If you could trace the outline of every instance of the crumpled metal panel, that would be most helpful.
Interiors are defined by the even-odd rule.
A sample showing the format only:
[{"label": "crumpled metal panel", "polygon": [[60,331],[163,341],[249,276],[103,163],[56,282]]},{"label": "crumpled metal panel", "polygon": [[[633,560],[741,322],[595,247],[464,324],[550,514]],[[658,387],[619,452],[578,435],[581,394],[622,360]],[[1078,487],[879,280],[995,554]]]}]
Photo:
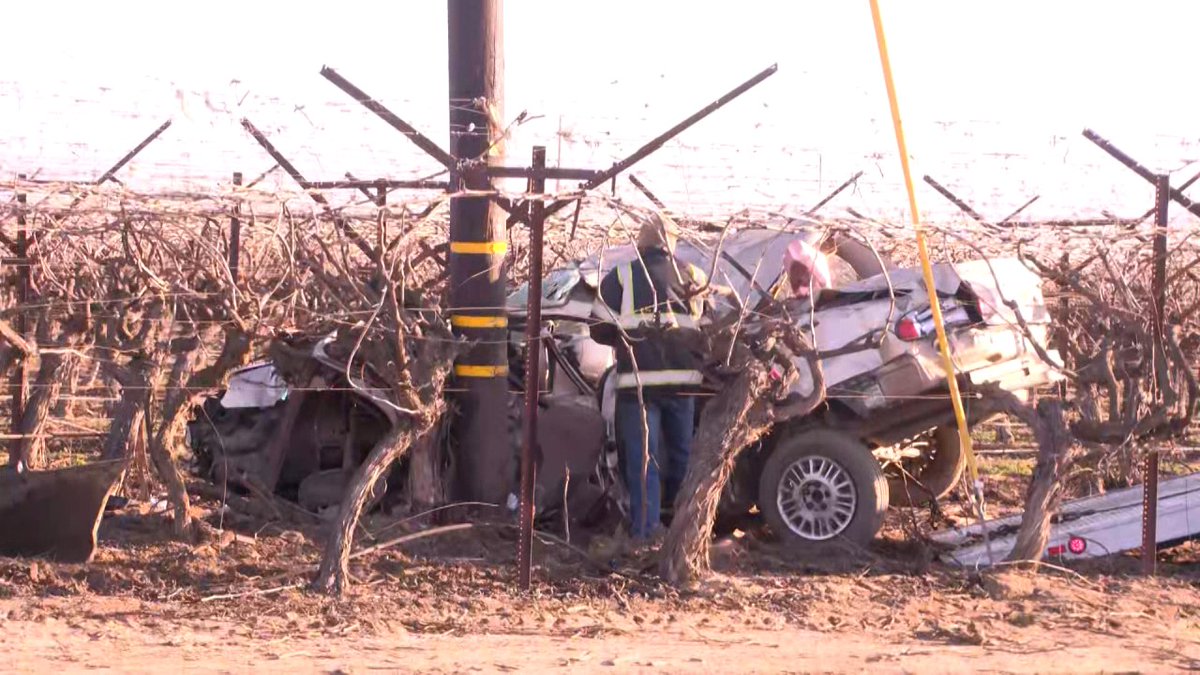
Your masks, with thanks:
[{"label": "crumpled metal panel", "polygon": [[287,398],[288,386],[270,362],[245,367],[236,371],[229,377],[226,391],[219,402],[226,409],[249,408],[268,408]]}]

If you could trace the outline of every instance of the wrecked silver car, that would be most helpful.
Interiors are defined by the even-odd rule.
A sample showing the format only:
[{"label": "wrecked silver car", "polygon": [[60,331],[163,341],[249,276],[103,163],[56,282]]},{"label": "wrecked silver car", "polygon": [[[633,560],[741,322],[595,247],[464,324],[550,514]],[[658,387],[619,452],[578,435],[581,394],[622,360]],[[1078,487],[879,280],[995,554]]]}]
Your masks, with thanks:
[{"label": "wrecked silver car", "polygon": [[[896,268],[861,242],[841,236],[822,239],[815,227],[789,230],[750,229],[731,235],[718,250],[680,241],[678,257],[700,267],[733,292],[715,311],[739,311],[738,305],[752,309],[767,298],[783,298],[798,325],[818,351],[826,388],[826,401],[810,414],[782,422],[760,446],[744,453],[723,496],[719,517],[728,524],[759,512],[777,535],[808,547],[839,538],[865,545],[879,532],[887,506],[914,506],[945,496],[960,480],[967,460],[959,442],[921,270]],[[1021,396],[1060,379],[1057,352],[1033,347],[1045,344],[1050,321],[1038,276],[1015,258],[934,265],[934,276],[960,386],[967,394],[992,385]],[[632,247],[613,248],[548,275],[543,288],[542,315],[547,327],[544,390],[558,396],[595,392],[607,428],[606,464],[619,462],[614,433],[615,389],[608,375],[614,362],[612,350],[589,339],[590,304],[604,273],[635,255]],[[788,251],[794,241],[805,241],[827,255],[832,285],[810,298],[790,298],[781,290]],[[526,293],[522,288],[510,296],[510,323],[515,336],[523,324]],[[800,376],[792,389],[802,397],[813,392],[807,362],[796,359]],[[985,418],[968,405],[968,423],[977,424]],[[747,312],[747,330],[754,331],[754,312]]]}]

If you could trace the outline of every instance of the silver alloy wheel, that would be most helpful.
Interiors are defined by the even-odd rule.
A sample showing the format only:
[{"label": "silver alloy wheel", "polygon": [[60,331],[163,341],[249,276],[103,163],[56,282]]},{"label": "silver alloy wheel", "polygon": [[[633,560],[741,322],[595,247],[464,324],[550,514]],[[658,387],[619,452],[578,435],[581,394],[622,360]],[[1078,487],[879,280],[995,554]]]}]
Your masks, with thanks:
[{"label": "silver alloy wheel", "polygon": [[857,492],[848,472],[838,463],[826,457],[809,455],[794,461],[781,476],[777,489],[777,507],[787,526],[797,535],[805,539],[818,541],[830,539],[842,533],[849,525],[854,515],[857,504]]}]

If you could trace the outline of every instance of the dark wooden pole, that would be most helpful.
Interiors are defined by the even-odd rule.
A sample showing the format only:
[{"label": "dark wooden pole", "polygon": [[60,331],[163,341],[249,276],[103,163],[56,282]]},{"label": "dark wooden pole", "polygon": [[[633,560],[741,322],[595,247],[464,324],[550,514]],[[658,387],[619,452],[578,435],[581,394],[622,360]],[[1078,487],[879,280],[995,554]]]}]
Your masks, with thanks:
[{"label": "dark wooden pole", "polygon": [[[457,363],[454,372],[465,391],[458,400],[462,419],[457,426],[460,451],[458,485],[465,498],[503,504],[514,464],[507,429],[507,322],[505,310],[505,214],[486,196],[460,196],[450,199],[450,270],[452,325],[457,333],[476,343]],[[450,153],[457,162],[451,178],[451,192],[492,189],[492,184],[486,173],[486,164],[500,164],[503,157],[502,132],[497,123],[503,114],[503,0],[447,0],[448,34]]]}]

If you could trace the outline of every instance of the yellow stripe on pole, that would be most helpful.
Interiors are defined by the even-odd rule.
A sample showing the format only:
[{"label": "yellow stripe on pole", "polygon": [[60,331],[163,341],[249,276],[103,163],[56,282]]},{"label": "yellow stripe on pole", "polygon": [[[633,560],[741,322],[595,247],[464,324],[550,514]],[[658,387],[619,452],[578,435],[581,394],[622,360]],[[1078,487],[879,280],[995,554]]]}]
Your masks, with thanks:
[{"label": "yellow stripe on pole", "polygon": [[451,325],[460,328],[482,329],[493,328],[506,328],[508,325],[508,316],[451,315]]},{"label": "yellow stripe on pole", "polygon": [[947,375],[951,401],[958,428],[962,448],[966,455],[969,474],[980,518],[984,517],[982,499],[982,493],[973,447],[950,352],[934,278],[918,208],[901,119],[899,105],[889,60],[885,35],[878,0],[870,0],[872,14],[877,41],[909,203],[911,217],[924,278],[930,300],[932,315],[944,369]]},{"label": "yellow stripe on pole", "polygon": [[455,365],[455,374],[460,377],[471,378],[488,378],[505,377],[508,373],[508,365],[496,366],[466,365]]},{"label": "yellow stripe on pole", "polygon": [[507,251],[507,241],[481,242],[472,242],[454,241],[450,243],[450,252],[458,254],[497,255],[504,255]]}]

